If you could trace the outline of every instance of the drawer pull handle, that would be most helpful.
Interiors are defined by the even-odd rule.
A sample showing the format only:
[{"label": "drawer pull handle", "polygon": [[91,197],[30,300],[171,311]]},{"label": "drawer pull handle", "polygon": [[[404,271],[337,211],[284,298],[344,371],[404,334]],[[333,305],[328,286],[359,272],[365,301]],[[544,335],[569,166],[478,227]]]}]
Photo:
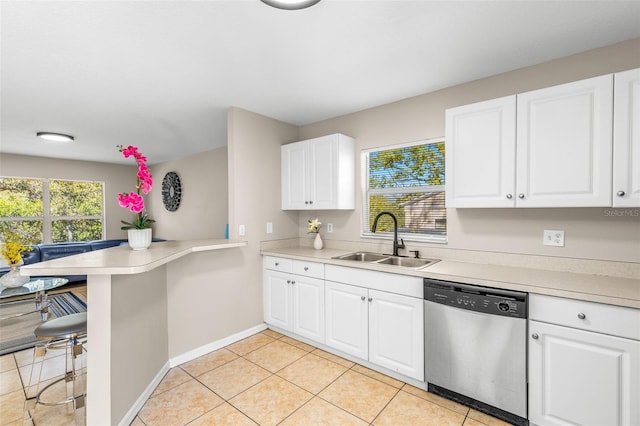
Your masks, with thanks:
[{"label": "drawer pull handle", "polygon": [[305,272],[308,271],[309,268],[305,266],[304,269]]},{"label": "drawer pull handle", "polygon": [[508,199],[512,199],[512,193],[511,195],[510,193],[506,195],[507,200]]},{"label": "drawer pull handle", "polygon": [[361,296],[361,300],[363,301],[367,298],[365,296]]},{"label": "drawer pull handle", "polygon": [[617,196],[623,197],[625,195],[625,191],[620,190],[620,191],[617,192]]},{"label": "drawer pull handle", "polygon": [[525,197],[526,196],[522,193],[521,193],[517,196],[521,199],[524,199]]},{"label": "drawer pull handle", "polygon": [[275,262],[275,265],[276,267],[279,266],[279,262]]},{"label": "drawer pull handle", "polygon": [[296,282],[292,280],[291,283],[293,285],[295,285]]},{"label": "drawer pull handle", "polygon": [[369,297],[368,300],[370,302],[372,302],[373,298],[372,300],[372,297]]},{"label": "drawer pull handle", "polygon": [[287,280],[287,284],[291,284],[291,280]]},{"label": "drawer pull handle", "polygon": [[577,317],[582,320],[584,320],[586,317],[587,316],[583,313],[578,313]]},{"label": "drawer pull handle", "polygon": [[533,333],[531,337],[535,340],[537,340],[539,337],[540,336],[536,333]]}]

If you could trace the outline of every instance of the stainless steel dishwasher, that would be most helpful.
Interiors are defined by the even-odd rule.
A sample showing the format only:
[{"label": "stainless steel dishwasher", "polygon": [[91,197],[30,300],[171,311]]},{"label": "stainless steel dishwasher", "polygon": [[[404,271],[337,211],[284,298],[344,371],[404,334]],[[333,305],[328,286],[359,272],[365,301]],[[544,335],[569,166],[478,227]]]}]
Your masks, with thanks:
[{"label": "stainless steel dishwasher", "polygon": [[505,290],[424,278],[425,316],[425,373],[429,391],[472,407],[513,424],[527,425],[527,321],[527,293]]}]

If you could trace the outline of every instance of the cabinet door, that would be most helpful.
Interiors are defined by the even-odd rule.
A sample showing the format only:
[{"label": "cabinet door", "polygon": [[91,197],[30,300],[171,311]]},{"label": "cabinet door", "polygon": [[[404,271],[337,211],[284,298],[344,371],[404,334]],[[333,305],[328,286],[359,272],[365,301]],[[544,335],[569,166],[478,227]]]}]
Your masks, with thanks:
[{"label": "cabinet door", "polygon": [[614,149],[613,172],[613,207],[640,207],[640,68],[628,71],[614,74],[615,93],[614,98]]},{"label": "cabinet door", "polygon": [[368,321],[367,290],[363,288],[326,281],[325,286],[326,332],[325,341],[328,346],[363,359],[368,359]]},{"label": "cabinet door", "polygon": [[369,361],[410,377],[424,381],[424,339],[423,300],[369,289]]},{"label": "cabinet door", "polygon": [[308,150],[306,142],[299,142],[281,146],[281,178],[282,210],[300,210],[309,208],[309,189]]},{"label": "cabinet door", "polygon": [[338,139],[334,136],[329,136],[309,140],[309,197],[312,209],[329,209],[336,208],[337,201],[338,163]]},{"label": "cabinet door", "polygon": [[304,277],[300,276],[293,276],[292,291],[293,303],[293,332],[297,334],[324,344],[324,280]]},{"label": "cabinet door", "polygon": [[551,425],[623,425],[640,424],[640,342],[632,340],[543,323],[536,321],[530,321],[529,356],[529,420],[538,426]]},{"label": "cabinet door", "polygon": [[612,141],[613,75],[607,75],[517,95],[517,207],[584,207],[611,206],[612,170]]},{"label": "cabinet door", "polygon": [[291,325],[291,307],[290,284],[291,280],[287,274],[267,270],[264,274],[264,317],[266,323],[285,329],[290,329]]},{"label": "cabinet door", "polygon": [[514,207],[516,143],[516,96],[501,98],[446,110],[446,187],[447,207]]}]

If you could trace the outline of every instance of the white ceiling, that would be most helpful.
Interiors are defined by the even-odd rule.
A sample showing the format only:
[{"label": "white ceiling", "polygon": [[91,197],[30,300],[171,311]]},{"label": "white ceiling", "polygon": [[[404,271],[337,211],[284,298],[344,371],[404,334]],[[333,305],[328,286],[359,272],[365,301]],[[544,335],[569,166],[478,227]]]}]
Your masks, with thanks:
[{"label": "white ceiling", "polygon": [[[276,10],[256,0],[152,1],[64,1],[2,0],[1,5],[1,115],[0,152],[107,162],[124,162],[114,145],[137,145],[153,164],[226,145],[226,115],[228,107],[237,106],[296,125],[307,124],[633,38],[640,37],[640,1],[486,1],[324,0],[309,9],[298,11]],[[74,134],[77,142],[67,145],[46,143],[35,136],[37,130]]]}]

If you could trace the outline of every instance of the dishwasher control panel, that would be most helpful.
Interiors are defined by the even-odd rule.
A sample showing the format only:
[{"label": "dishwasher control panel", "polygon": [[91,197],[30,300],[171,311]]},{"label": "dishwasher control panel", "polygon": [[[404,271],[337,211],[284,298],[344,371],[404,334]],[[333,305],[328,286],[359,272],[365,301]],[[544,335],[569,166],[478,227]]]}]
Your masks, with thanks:
[{"label": "dishwasher control panel", "polygon": [[431,302],[459,308],[488,314],[518,318],[527,318],[527,293],[452,282],[425,278],[424,281],[424,299]]}]

